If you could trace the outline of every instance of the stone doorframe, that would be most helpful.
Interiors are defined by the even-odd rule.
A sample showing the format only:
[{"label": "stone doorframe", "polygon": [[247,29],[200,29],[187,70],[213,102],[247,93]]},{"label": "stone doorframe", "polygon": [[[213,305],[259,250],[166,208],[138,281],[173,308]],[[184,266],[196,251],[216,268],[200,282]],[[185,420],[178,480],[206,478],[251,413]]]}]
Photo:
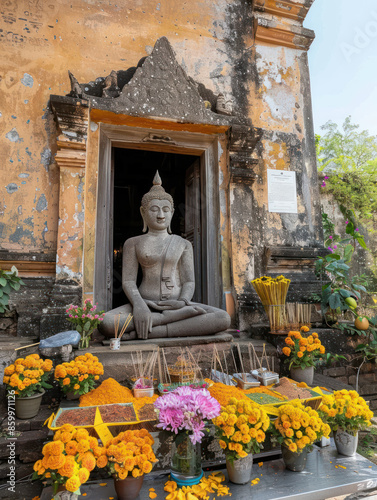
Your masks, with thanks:
[{"label": "stone doorframe", "polygon": [[[98,145],[98,168],[96,173],[90,160],[95,145],[89,136],[87,152],[88,156],[87,167],[92,173],[86,172],[86,198],[85,209],[83,271],[84,295],[94,298],[100,309],[108,310],[112,307],[113,227],[112,202],[113,198],[113,176],[112,147],[147,150],[201,156],[201,190],[204,201],[202,205],[202,232],[204,239],[202,249],[203,302],[217,307],[224,306],[224,293],[222,275],[220,221],[220,192],[221,188],[219,160],[223,158],[228,148],[228,141],[225,127],[216,126],[208,127],[207,133],[203,133],[203,126],[188,126],[171,123],[175,130],[169,130],[169,123],[164,124],[164,129],[155,130],[155,120],[143,119],[144,124],[149,126],[138,127],[99,122],[97,130],[94,121],[89,129],[97,136],[95,141]],[[96,200],[90,198],[89,192],[93,187],[93,173],[96,177]],[[95,226],[93,229],[93,216],[95,212]],[[146,186],[146,192],[151,187]]]}]

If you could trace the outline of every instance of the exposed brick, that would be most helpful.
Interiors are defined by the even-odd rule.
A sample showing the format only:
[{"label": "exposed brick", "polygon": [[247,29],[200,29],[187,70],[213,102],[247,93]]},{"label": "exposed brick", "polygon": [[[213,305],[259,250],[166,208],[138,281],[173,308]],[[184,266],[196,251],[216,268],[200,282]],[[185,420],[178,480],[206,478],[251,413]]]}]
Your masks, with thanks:
[{"label": "exposed brick", "polygon": [[324,371],[324,375],[332,377],[338,377],[345,376],[346,374],[346,368],[344,367],[335,367],[333,368],[329,368],[325,370]]},{"label": "exposed brick", "polygon": [[364,395],[375,394],[377,391],[377,386],[374,382],[374,384],[368,384],[360,387],[359,391],[360,395]]},{"label": "exposed brick", "polygon": [[338,382],[342,382],[342,383],[346,384],[350,383],[348,381],[348,377],[346,376],[339,376],[341,377],[336,377],[336,379]]},{"label": "exposed brick", "polygon": [[[371,373],[367,373],[369,374],[365,374],[359,375],[359,386],[367,385],[368,384],[376,381],[377,379],[377,374]],[[357,376],[353,375],[349,377],[349,384],[351,385],[355,385]],[[375,392],[377,393],[377,383]]]},{"label": "exposed brick", "polygon": [[[15,443],[16,447],[15,452],[17,456],[23,451],[27,448],[41,450],[44,442],[47,438],[47,436],[49,429],[45,428],[44,430],[23,432],[22,434],[15,439]],[[0,459],[8,458],[9,453],[9,447],[7,446],[10,442],[10,440],[5,438],[0,438]]]},{"label": "exposed brick", "polygon": [[[16,458],[16,480],[20,479],[28,475],[33,473],[33,463],[27,464],[23,464],[18,460]],[[9,472],[9,465],[6,460],[4,462],[0,464],[0,480],[2,480],[7,479],[7,475]]]},{"label": "exposed brick", "polygon": [[374,400],[370,402],[370,409],[372,410],[376,410],[377,408],[377,400]]}]

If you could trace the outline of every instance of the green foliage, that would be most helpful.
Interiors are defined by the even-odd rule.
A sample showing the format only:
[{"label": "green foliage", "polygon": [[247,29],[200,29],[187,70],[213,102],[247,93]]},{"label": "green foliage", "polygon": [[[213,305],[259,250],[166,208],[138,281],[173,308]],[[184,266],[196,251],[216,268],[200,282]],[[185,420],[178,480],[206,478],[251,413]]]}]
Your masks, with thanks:
[{"label": "green foliage", "polygon": [[367,131],[359,131],[359,125],[351,123],[351,117],[347,117],[339,131],[338,124],[330,121],[321,127],[323,132],[322,136],[316,135],[316,144],[318,167],[319,171],[326,173],[327,177],[321,186],[331,193],[340,205],[348,207],[354,211],[358,221],[365,225],[375,220],[377,209],[377,137],[369,135]]},{"label": "green foliage", "polygon": [[9,310],[8,303],[9,305],[9,296],[12,290],[17,291],[20,289],[21,285],[25,285],[21,279],[18,275],[18,271],[16,267],[12,266],[11,271],[0,270],[0,313],[4,313],[5,311]]},{"label": "green foliage", "polygon": [[349,298],[353,298],[357,300],[361,300],[361,293],[366,291],[366,285],[369,283],[365,275],[350,277],[350,265],[355,250],[358,246],[367,249],[363,236],[353,222],[353,216],[351,212],[349,214],[350,220],[347,220],[345,229],[346,237],[342,238],[334,233],[334,225],[327,214],[323,214],[325,237],[325,243],[330,253],[324,257],[319,257],[316,262],[316,273],[325,283],[322,287],[321,302],[321,306],[323,314],[330,312],[334,320],[343,311],[350,311],[356,316],[355,308]]},{"label": "green foliage", "polygon": [[370,325],[369,330],[362,332],[362,333],[367,335],[365,343],[361,343],[356,347],[355,351],[362,353],[365,359],[370,362],[377,362],[377,315],[372,318],[368,318]]}]

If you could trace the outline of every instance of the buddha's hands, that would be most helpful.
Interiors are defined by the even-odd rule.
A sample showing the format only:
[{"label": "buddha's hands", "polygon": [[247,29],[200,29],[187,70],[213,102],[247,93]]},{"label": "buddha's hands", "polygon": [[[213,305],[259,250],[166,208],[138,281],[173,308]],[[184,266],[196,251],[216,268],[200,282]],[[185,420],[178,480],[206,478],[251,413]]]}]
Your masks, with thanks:
[{"label": "buddha's hands", "polygon": [[143,302],[144,303],[134,304],[133,315],[133,319],[136,331],[138,338],[143,339],[147,339],[149,334],[152,330],[152,316],[150,311],[147,305]]},{"label": "buddha's hands", "polygon": [[182,300],[168,300],[164,301],[156,302],[153,306],[153,308],[159,311],[172,310],[177,310],[182,308],[186,306],[186,302]]}]

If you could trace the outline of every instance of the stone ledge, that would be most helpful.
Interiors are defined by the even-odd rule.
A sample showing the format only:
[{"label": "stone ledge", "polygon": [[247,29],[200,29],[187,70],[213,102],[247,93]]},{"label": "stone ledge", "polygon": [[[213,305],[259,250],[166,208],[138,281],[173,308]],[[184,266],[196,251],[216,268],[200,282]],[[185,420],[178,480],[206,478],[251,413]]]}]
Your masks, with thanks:
[{"label": "stone ledge", "polygon": [[[131,350],[135,351],[135,346],[146,349],[146,346],[151,346],[150,350],[160,347],[182,347],[206,344],[212,344],[232,342],[234,337],[230,333],[224,332],[219,332],[219,333],[209,336],[182,337],[155,339],[149,339],[145,341],[139,340],[125,341],[121,343],[121,351],[110,351],[114,353],[119,352],[126,352],[130,350],[126,346],[132,346]],[[104,346],[109,346],[111,340],[105,340],[102,342]],[[124,347],[126,350],[122,351]]]}]

